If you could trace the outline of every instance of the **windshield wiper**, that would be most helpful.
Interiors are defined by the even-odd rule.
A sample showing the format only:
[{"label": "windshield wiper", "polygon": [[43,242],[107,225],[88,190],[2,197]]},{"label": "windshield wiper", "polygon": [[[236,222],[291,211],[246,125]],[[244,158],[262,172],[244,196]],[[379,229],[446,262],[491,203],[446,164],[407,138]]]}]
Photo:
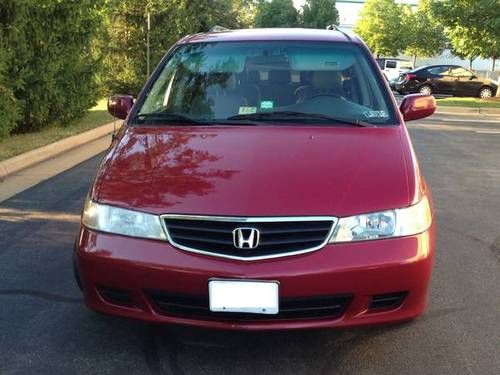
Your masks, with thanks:
[{"label": "windshield wiper", "polygon": [[320,120],[327,121],[331,123],[344,124],[362,127],[373,127],[373,124],[357,119],[347,119],[322,114],[291,111],[274,111],[272,112],[263,112],[251,114],[246,114],[236,115],[228,118],[228,120],[246,120],[269,121],[275,121],[282,120],[286,121],[293,120],[299,121],[316,120]]},{"label": "windshield wiper", "polygon": [[165,123],[163,122],[172,123],[184,123],[200,125],[209,125],[212,123],[191,118],[187,116],[179,114],[174,113],[160,112],[154,112],[150,113],[144,113],[136,115],[134,119],[137,123],[143,124],[151,122],[156,123]]},{"label": "windshield wiper", "polygon": [[149,122],[158,123],[182,123],[200,125],[247,125],[251,126],[258,125],[258,123],[245,118],[240,120],[241,119],[203,119],[205,120],[196,119],[180,114],[164,112],[154,112],[150,113],[138,114],[134,120],[141,124],[145,124]]}]

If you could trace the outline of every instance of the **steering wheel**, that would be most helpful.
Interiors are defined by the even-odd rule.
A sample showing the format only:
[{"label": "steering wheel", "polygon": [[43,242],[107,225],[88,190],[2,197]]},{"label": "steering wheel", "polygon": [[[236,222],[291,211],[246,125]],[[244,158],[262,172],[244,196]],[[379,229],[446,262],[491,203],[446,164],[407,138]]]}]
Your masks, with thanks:
[{"label": "steering wheel", "polygon": [[315,95],[314,95],[309,98],[310,99],[314,99],[316,98],[325,96],[326,97],[343,98],[340,94],[334,93],[320,93]]}]

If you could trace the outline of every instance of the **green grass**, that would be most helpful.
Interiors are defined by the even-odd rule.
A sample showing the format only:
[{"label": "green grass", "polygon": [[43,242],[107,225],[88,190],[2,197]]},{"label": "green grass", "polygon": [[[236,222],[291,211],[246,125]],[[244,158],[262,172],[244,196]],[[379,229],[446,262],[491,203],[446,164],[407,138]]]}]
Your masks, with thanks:
[{"label": "green grass", "polygon": [[89,110],[81,119],[76,120],[64,127],[58,126],[53,126],[37,132],[15,135],[10,136],[0,140],[0,161],[4,160],[28,151],[41,147],[59,140],[94,128],[113,121],[113,117],[108,113],[106,107],[108,100],[104,99],[99,101],[97,105]]},{"label": "green grass", "polygon": [[436,99],[438,106],[459,107],[485,108],[500,108],[500,98],[483,99],[477,98],[470,98],[452,97],[450,98]]}]

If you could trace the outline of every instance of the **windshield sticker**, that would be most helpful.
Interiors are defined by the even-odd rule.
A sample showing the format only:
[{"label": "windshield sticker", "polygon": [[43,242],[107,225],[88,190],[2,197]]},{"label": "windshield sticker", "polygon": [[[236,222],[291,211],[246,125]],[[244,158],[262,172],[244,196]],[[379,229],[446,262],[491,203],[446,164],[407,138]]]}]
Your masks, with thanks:
[{"label": "windshield sticker", "polygon": [[241,106],[243,107],[239,107],[238,115],[239,114],[244,114],[242,115],[249,114],[253,114],[257,112],[257,107],[253,107]]},{"label": "windshield sticker", "polygon": [[384,110],[374,111],[376,110],[371,110],[369,111],[364,111],[363,113],[366,118],[388,118],[388,114]]},{"label": "windshield sticker", "polygon": [[274,102],[272,101],[261,101],[260,106],[261,109],[273,109],[274,107]]}]

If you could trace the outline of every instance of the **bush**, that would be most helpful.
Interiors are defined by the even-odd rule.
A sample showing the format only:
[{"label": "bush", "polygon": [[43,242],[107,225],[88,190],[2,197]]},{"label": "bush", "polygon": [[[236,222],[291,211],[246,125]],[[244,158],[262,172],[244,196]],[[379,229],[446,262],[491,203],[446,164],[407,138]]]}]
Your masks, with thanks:
[{"label": "bush", "polygon": [[102,16],[103,0],[56,1],[50,0],[3,0],[0,9],[0,122],[0,136],[13,132],[21,132],[37,130],[55,123],[64,124],[80,116],[95,103],[99,88],[97,82],[100,64],[100,57],[95,44],[102,26]]},{"label": "bush", "polygon": [[13,55],[11,45],[14,40],[11,38],[16,35],[12,31],[12,25],[16,23],[17,19],[14,11],[13,2],[6,1],[0,8],[0,138],[9,134],[15,127],[21,116],[19,102],[15,97],[13,91],[16,86],[17,81],[8,75],[9,64],[11,64]]}]

